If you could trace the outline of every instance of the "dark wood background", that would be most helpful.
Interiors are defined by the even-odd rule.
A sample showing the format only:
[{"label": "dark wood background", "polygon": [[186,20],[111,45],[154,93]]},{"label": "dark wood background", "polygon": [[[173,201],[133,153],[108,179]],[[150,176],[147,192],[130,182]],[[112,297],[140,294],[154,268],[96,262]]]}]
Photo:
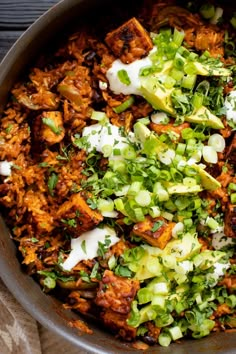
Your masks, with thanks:
[{"label": "dark wood background", "polygon": [[40,16],[56,3],[60,0],[0,0],[0,62],[8,50],[22,33]]}]

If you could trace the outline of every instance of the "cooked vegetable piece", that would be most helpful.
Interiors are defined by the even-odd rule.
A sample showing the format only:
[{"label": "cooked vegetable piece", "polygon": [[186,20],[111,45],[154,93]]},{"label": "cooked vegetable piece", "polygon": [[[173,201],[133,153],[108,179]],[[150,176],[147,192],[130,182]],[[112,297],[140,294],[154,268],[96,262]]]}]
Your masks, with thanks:
[{"label": "cooked vegetable piece", "polygon": [[168,222],[164,220],[165,219],[160,217],[158,218],[152,219],[146,216],[145,221],[141,222],[135,224],[132,230],[134,234],[139,236],[143,239],[149,244],[155,247],[160,247],[158,248],[163,249],[170,240],[172,237],[172,231],[176,223],[172,222]]},{"label": "cooked vegetable piece", "polygon": [[68,201],[64,202],[59,208],[57,214],[58,221],[76,237],[85,232],[93,228],[103,220],[103,216],[98,212],[96,210],[92,210],[86,202],[84,198],[81,193],[72,194]]},{"label": "cooked vegetable piece", "polygon": [[108,45],[116,56],[116,57],[120,58],[122,62],[126,63],[130,63],[147,55],[150,50],[152,49],[153,45],[152,41],[149,35],[136,18],[132,18],[118,28],[107,34],[105,40]]}]

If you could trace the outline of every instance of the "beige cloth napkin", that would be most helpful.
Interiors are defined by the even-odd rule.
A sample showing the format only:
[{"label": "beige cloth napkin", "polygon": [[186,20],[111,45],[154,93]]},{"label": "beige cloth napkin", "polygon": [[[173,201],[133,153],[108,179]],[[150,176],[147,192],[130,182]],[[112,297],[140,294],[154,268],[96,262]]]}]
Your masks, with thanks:
[{"label": "beige cloth napkin", "polygon": [[75,354],[85,354],[85,352],[75,347],[71,344],[42,326],[33,319],[22,307],[15,299],[5,286],[0,279],[0,353],[3,354]]}]

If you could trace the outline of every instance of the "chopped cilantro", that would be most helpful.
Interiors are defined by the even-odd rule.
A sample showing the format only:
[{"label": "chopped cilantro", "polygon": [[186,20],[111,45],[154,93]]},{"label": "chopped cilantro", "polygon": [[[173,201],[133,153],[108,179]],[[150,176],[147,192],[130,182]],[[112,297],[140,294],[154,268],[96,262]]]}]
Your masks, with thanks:
[{"label": "chopped cilantro", "polygon": [[57,174],[53,172],[50,176],[48,180],[48,187],[50,195],[53,196],[54,194],[54,190],[58,182],[58,176]]},{"label": "chopped cilantro", "polygon": [[157,230],[161,228],[161,227],[164,223],[164,221],[160,220],[158,221],[156,221],[153,226],[151,230],[153,233],[157,231]]},{"label": "chopped cilantro", "polygon": [[92,210],[97,209],[97,203],[93,200],[90,198],[88,198],[87,201],[86,201],[89,206]]}]

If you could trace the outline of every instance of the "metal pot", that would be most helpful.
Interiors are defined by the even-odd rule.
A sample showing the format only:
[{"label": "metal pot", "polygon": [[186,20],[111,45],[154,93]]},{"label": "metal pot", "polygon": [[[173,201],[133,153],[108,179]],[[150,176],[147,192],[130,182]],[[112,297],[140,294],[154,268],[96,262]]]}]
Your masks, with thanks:
[{"label": "metal pot", "polygon": [[[138,353],[131,344],[123,343],[117,339],[91,320],[86,320],[95,333],[91,335],[82,333],[77,329],[69,327],[68,322],[72,319],[80,319],[79,315],[62,309],[60,302],[51,296],[43,293],[39,285],[30,277],[23,272],[17,257],[17,251],[2,218],[0,218],[0,275],[6,285],[21,304],[33,317],[43,325],[66,339],[85,352],[92,353]],[[9,92],[13,84],[32,62],[36,59],[37,55],[51,45],[52,41],[57,40],[68,31],[71,23],[80,24],[83,20],[93,25],[100,16],[105,14],[110,17],[111,21],[116,18],[117,13],[115,7],[119,9],[119,13],[125,12],[134,14],[141,2],[132,0],[119,0],[116,5],[110,0],[63,0],[47,12],[28,29],[13,46],[0,65],[0,111],[2,111]],[[215,333],[206,338],[198,340],[184,340],[179,344],[172,344],[168,349],[156,346],[148,348],[148,353],[183,354],[190,353],[195,354],[204,353],[231,354],[235,353],[236,343],[235,333]]]}]

